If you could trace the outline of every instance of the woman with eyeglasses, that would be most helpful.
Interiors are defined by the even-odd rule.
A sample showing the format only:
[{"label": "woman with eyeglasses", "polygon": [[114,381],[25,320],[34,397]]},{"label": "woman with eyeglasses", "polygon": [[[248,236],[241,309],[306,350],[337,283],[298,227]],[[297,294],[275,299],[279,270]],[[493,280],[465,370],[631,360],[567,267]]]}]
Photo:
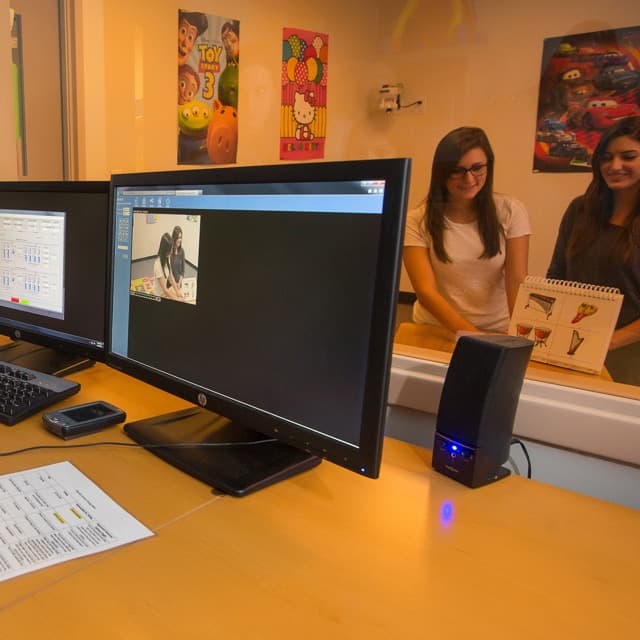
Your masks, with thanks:
[{"label": "woman with eyeglasses", "polygon": [[527,274],[530,227],[528,214],[522,203],[511,197],[493,192],[494,155],[485,132],[478,127],[460,127],[447,134],[438,144],[433,159],[430,185],[426,201],[408,213],[404,242],[403,261],[417,297],[413,310],[413,319],[415,323],[440,324],[455,332],[462,330],[473,331],[506,332],[520,284]]},{"label": "woman with eyeglasses", "polygon": [[591,160],[593,176],[585,194],[574,199],[569,205],[561,222],[547,277],[578,281],[595,285],[616,287],[624,294],[623,302],[604,366],[615,381],[640,386],[640,116],[632,116],[620,120],[602,133]]}]

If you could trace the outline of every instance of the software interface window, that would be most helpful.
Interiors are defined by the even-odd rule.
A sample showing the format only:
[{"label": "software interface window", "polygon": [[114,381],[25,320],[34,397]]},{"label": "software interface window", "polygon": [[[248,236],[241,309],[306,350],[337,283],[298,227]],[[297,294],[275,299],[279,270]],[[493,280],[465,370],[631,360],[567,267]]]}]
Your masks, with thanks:
[{"label": "software interface window", "polygon": [[1,262],[0,267],[0,306],[12,308],[23,307],[34,313],[64,320],[65,213],[56,211],[27,211],[0,209]]},{"label": "software interface window", "polygon": [[[206,185],[118,187],[115,194],[112,352],[217,393],[269,411],[295,424],[333,435],[338,440],[351,446],[358,440],[362,406],[362,384],[366,371],[373,299],[373,278],[378,254],[385,181],[355,182]],[[192,268],[193,293],[187,304],[158,295],[153,282],[162,237],[177,226],[181,228],[186,261]],[[318,406],[319,389],[333,388],[336,377],[345,381],[331,406]],[[327,301],[341,300],[339,318]],[[353,260],[353,248],[358,246],[358,260]],[[197,352],[198,358],[184,357]],[[345,333],[344,326],[355,328]]]}]

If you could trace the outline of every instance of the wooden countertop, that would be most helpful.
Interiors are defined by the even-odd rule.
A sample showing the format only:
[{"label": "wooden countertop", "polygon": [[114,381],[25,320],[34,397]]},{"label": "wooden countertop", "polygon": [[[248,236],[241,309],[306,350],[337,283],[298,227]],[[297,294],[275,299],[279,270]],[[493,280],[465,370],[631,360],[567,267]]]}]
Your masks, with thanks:
[{"label": "wooden countertop", "polygon": [[[637,634],[635,608],[638,597],[640,512],[515,476],[472,490],[432,470],[428,449],[386,438],[380,478],[372,481],[327,462],[307,472],[241,499],[212,494],[210,488],[141,449],[104,446],[74,450],[45,430],[38,415],[12,427],[1,426],[3,451],[41,444],[62,444],[62,449],[40,450],[2,458],[2,473],[68,460],[156,534],[152,538],[0,582],[0,606],[3,632],[10,637],[112,638],[196,639],[222,637],[243,640],[302,637],[311,639],[492,638],[516,632],[520,638],[630,638]],[[100,364],[71,376],[82,384],[81,392],[60,406],[102,399],[123,407],[131,420],[183,408],[188,403]],[[83,443],[127,440],[120,425],[81,439]]]},{"label": "wooden countertop", "polygon": [[[447,364],[455,346],[455,334],[445,328],[440,326],[403,322],[398,326],[394,340],[394,353],[411,357],[416,357]],[[526,375],[528,379],[604,393],[636,399],[640,399],[640,388],[636,386],[614,383],[607,371],[603,369],[601,375],[594,375],[535,361],[530,361]]]}]

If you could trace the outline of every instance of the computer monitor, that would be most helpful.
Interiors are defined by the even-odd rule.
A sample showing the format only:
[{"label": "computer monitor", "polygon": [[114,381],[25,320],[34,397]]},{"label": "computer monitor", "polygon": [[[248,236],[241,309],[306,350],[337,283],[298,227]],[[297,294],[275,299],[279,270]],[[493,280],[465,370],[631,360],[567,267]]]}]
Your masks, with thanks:
[{"label": "computer monitor", "polygon": [[[240,496],[317,464],[322,457],[370,478],[379,473],[410,162],[408,158],[222,168],[111,176],[112,224],[111,291],[107,364],[193,402],[195,408],[124,425],[126,433],[164,459],[226,493]],[[178,446],[186,442],[203,446]]]},{"label": "computer monitor", "polygon": [[0,332],[15,340],[0,348],[0,359],[49,374],[65,375],[105,357],[105,321],[109,202],[109,181],[61,181],[25,182],[0,182]]}]

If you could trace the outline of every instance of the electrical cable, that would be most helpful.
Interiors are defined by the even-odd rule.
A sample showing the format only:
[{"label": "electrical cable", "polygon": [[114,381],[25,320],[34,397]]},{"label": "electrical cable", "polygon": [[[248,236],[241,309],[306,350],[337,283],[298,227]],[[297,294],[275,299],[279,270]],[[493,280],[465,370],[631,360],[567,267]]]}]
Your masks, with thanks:
[{"label": "electrical cable", "polygon": [[398,103],[398,108],[405,109],[403,108],[408,108],[414,106],[418,106],[423,104],[423,100],[417,100],[413,102],[410,102],[412,103],[402,105]]},{"label": "electrical cable", "polygon": [[527,463],[527,478],[531,480],[532,474],[532,469],[531,460],[528,452],[524,444],[520,439],[516,438],[512,438],[511,445],[517,444],[521,447],[524,453]]},{"label": "electrical cable", "polygon": [[15,450],[0,452],[0,457],[4,457],[39,450],[55,449],[84,448],[103,446],[111,446],[130,447],[147,449],[164,448],[230,447],[250,446],[279,441],[275,437],[261,440],[242,442],[222,442],[218,443],[198,442],[188,442],[157,444],[146,444],[110,441],[106,441],[91,443],[70,444],[62,445],[37,445]]}]

